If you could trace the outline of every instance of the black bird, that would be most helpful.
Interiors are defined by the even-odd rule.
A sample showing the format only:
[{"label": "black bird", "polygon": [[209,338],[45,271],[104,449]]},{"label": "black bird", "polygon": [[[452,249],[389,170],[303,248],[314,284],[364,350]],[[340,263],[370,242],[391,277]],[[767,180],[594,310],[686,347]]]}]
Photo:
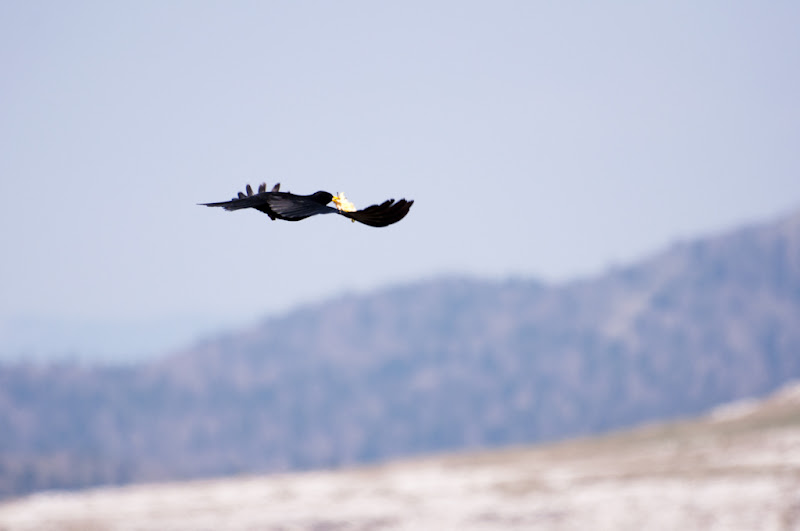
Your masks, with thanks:
[{"label": "black bird", "polygon": [[[287,192],[280,192],[280,183],[276,184],[271,191],[266,192],[266,182],[259,186],[258,193],[254,193],[250,184],[246,185],[246,194],[240,191],[237,197],[229,201],[200,204],[211,207],[220,207],[230,211],[248,208],[253,208],[267,214],[272,220],[279,219],[290,221],[298,221],[314,215],[336,213],[367,225],[375,227],[384,227],[397,222],[405,217],[414,202],[403,199],[397,201],[393,199],[358,210],[342,193],[335,195],[321,190],[310,195],[298,195]],[[332,201],[335,207],[328,206]]]}]

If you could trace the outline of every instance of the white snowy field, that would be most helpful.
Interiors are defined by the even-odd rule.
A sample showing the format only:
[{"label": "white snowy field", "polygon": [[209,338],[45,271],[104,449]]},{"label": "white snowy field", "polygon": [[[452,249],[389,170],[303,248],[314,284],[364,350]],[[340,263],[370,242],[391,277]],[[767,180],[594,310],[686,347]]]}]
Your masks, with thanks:
[{"label": "white snowy field", "polygon": [[589,529],[598,530],[683,529],[800,530],[800,386],[792,386],[762,402],[740,403],[717,410],[703,419],[647,427],[601,437],[534,447],[439,456],[350,469],[99,489],[81,492],[43,493],[0,504],[0,530],[356,530],[377,529],[396,530]]}]

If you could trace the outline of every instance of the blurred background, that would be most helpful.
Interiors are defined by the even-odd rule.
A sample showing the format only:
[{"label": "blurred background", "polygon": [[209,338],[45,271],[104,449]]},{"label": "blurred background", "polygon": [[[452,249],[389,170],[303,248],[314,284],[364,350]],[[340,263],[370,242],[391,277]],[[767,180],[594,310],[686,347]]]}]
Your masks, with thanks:
[{"label": "blurred background", "polygon": [[[423,454],[525,445],[592,435],[651,422],[699,416],[729,401],[762,397],[800,378],[800,3],[674,2],[655,5],[452,1],[420,2],[35,2],[0,2],[0,249],[0,498],[44,490],[339,467]],[[395,197],[415,200],[409,216],[389,228],[375,229],[335,216],[319,216],[296,223],[274,221],[255,211],[226,212],[197,204],[224,200],[261,181],[295,193],[344,192],[360,208]],[[800,437],[794,398],[766,417]]]},{"label": "blurred background", "polygon": [[[0,158],[1,192],[0,354],[5,358],[60,355],[127,359],[158,355],[198,337],[334,296],[450,274],[496,279],[520,277],[562,282],[595,275],[646,256],[675,241],[778,215],[799,204],[800,86],[800,9],[793,3],[673,3],[642,8],[614,2],[592,5],[515,2],[233,2],[148,2],[132,4],[35,1],[0,5]],[[417,201],[404,223],[380,231],[327,217],[296,224],[272,222],[257,211],[230,213],[198,207],[195,203],[228,200],[247,184],[264,182],[298,193],[345,191],[359,208],[392,197]]]}]

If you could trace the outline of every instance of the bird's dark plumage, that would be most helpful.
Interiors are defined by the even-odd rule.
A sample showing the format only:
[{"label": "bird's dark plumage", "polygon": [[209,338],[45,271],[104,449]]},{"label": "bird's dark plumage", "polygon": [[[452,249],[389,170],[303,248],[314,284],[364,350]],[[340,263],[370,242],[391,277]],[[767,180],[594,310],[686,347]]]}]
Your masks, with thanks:
[{"label": "bird's dark plumage", "polygon": [[[253,208],[265,213],[273,220],[278,219],[290,221],[298,221],[314,215],[336,213],[369,226],[382,227],[398,222],[406,216],[414,201],[390,199],[380,204],[376,204],[360,210],[348,209],[346,205],[352,206],[342,194],[335,196],[322,190],[310,195],[299,195],[279,191],[280,184],[276,184],[270,192],[266,192],[266,183],[262,183],[258,189],[258,193],[254,193],[252,188],[248,183],[245,193],[239,192],[237,197],[229,201],[200,204],[211,207],[220,207],[230,211],[248,208]],[[333,200],[337,207],[327,206]]]}]

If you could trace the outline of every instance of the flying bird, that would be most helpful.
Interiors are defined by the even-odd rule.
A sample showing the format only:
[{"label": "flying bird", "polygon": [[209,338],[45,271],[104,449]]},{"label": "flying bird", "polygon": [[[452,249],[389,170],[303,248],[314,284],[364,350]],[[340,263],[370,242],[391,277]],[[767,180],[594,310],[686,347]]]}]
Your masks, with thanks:
[{"label": "flying bird", "polygon": [[[383,227],[396,223],[406,216],[414,201],[403,199],[396,201],[392,199],[358,210],[350,200],[342,193],[335,195],[321,190],[310,195],[299,195],[280,191],[280,183],[276,184],[271,191],[266,191],[266,183],[262,183],[255,194],[250,184],[246,185],[246,193],[239,192],[237,197],[229,201],[199,204],[211,207],[221,207],[229,211],[252,208],[267,214],[273,220],[278,219],[290,221],[298,221],[319,214],[336,213],[372,227]],[[334,206],[328,206],[332,202]]]}]

